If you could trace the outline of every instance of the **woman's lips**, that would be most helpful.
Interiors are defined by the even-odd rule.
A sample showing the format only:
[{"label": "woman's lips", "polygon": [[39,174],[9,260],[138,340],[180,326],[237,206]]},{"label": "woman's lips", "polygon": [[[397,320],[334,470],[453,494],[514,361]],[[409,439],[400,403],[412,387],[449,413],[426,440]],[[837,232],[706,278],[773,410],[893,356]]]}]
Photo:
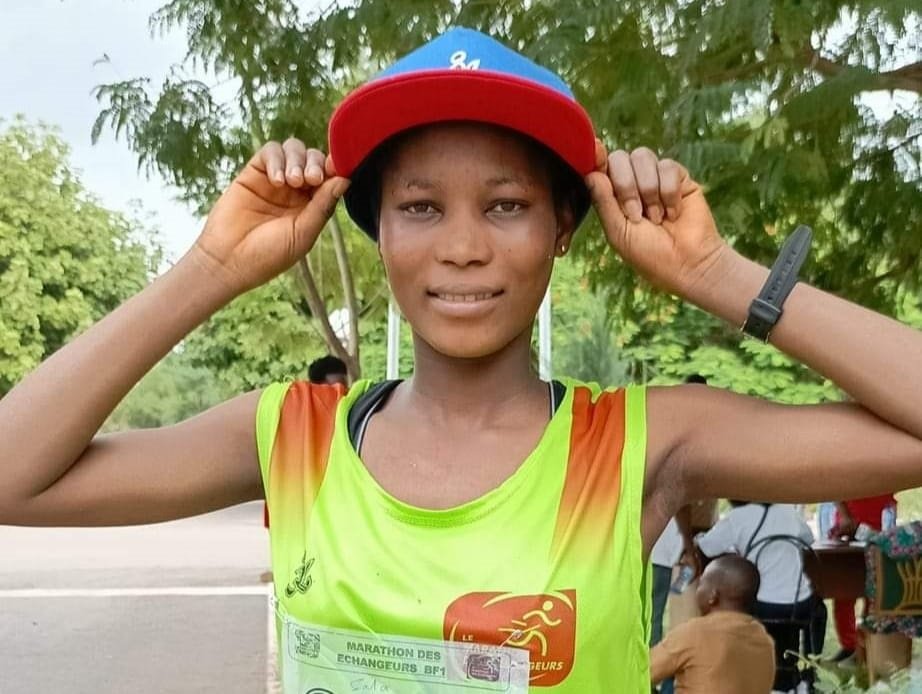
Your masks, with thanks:
[{"label": "woman's lips", "polygon": [[489,312],[493,308],[503,290],[486,290],[481,288],[466,290],[452,288],[429,291],[428,295],[437,311],[441,313],[455,317],[472,317]]},{"label": "woman's lips", "polygon": [[497,294],[493,292],[473,293],[452,293],[440,292],[435,294],[436,297],[444,301],[456,303],[458,302],[469,303],[477,301],[481,301],[489,299]]}]

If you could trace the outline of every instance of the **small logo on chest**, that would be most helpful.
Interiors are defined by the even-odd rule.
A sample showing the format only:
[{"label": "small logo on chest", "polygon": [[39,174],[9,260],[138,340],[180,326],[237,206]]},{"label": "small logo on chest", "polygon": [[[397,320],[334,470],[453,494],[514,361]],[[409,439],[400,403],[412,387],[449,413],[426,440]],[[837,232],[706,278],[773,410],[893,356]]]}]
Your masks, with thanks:
[{"label": "small logo on chest", "polygon": [[288,598],[292,598],[297,594],[304,594],[311,588],[312,584],[311,570],[315,560],[313,557],[308,559],[305,551],[300,564],[294,571],[292,580],[285,589],[285,593]]},{"label": "small logo on chest", "polygon": [[[469,593],[454,600],[446,609],[443,625],[443,637],[446,641],[476,643],[521,648],[530,651],[530,687],[547,687],[556,685],[566,679],[572,669],[575,657],[577,609],[576,590],[568,589],[540,594],[519,594],[495,592],[479,592]],[[484,663],[477,661],[478,672],[483,669]]]}]

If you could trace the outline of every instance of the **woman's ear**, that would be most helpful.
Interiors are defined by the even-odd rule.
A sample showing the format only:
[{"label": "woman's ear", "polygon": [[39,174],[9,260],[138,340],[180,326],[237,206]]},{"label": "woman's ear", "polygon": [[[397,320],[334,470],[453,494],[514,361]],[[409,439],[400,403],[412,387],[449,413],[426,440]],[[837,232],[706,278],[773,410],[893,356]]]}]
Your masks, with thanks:
[{"label": "woman's ear", "polygon": [[569,204],[564,204],[559,207],[557,211],[557,226],[555,242],[555,249],[554,253],[558,257],[564,256],[570,248],[572,237],[575,231],[575,217],[572,209]]}]

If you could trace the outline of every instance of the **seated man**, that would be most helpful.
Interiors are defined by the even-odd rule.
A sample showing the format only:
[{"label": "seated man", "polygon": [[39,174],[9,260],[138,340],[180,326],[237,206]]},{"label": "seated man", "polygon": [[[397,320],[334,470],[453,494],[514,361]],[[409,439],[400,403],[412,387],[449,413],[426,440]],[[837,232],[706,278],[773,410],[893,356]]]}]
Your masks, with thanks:
[{"label": "seated man", "polygon": [[675,694],[767,694],[771,692],[775,673],[774,644],[762,625],[750,615],[760,584],[759,573],[752,563],[737,555],[724,555],[711,562],[700,579],[696,595],[699,608],[703,616],[692,619],[671,630],[651,652],[651,678],[654,685],[668,677],[675,677]]},{"label": "seated man", "polygon": [[795,507],[787,504],[767,504],[731,500],[732,510],[706,533],[696,539],[699,547],[705,557],[714,557],[729,552],[737,553],[756,564],[761,581],[753,614],[764,623],[775,644],[777,665],[775,689],[783,691],[793,690],[801,679],[812,680],[812,671],[798,672],[796,657],[790,653],[799,652],[800,634],[792,620],[799,620],[812,623],[803,650],[808,654],[822,654],[827,617],[825,605],[813,591],[813,586],[804,572],[800,543],[809,544],[813,542],[813,534]]}]

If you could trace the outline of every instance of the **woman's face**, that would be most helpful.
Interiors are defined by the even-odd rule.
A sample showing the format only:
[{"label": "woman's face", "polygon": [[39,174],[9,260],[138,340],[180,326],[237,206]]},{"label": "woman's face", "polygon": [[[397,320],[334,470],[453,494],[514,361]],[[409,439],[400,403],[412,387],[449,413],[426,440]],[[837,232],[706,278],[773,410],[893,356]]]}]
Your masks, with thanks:
[{"label": "woman's face", "polygon": [[530,328],[549,281],[553,260],[572,233],[572,215],[555,211],[549,176],[536,152],[525,142],[501,130],[477,124],[448,124],[430,127],[413,134],[398,147],[383,173],[379,228],[380,251],[395,298],[415,333],[436,351],[455,358],[477,358],[496,353]]}]

